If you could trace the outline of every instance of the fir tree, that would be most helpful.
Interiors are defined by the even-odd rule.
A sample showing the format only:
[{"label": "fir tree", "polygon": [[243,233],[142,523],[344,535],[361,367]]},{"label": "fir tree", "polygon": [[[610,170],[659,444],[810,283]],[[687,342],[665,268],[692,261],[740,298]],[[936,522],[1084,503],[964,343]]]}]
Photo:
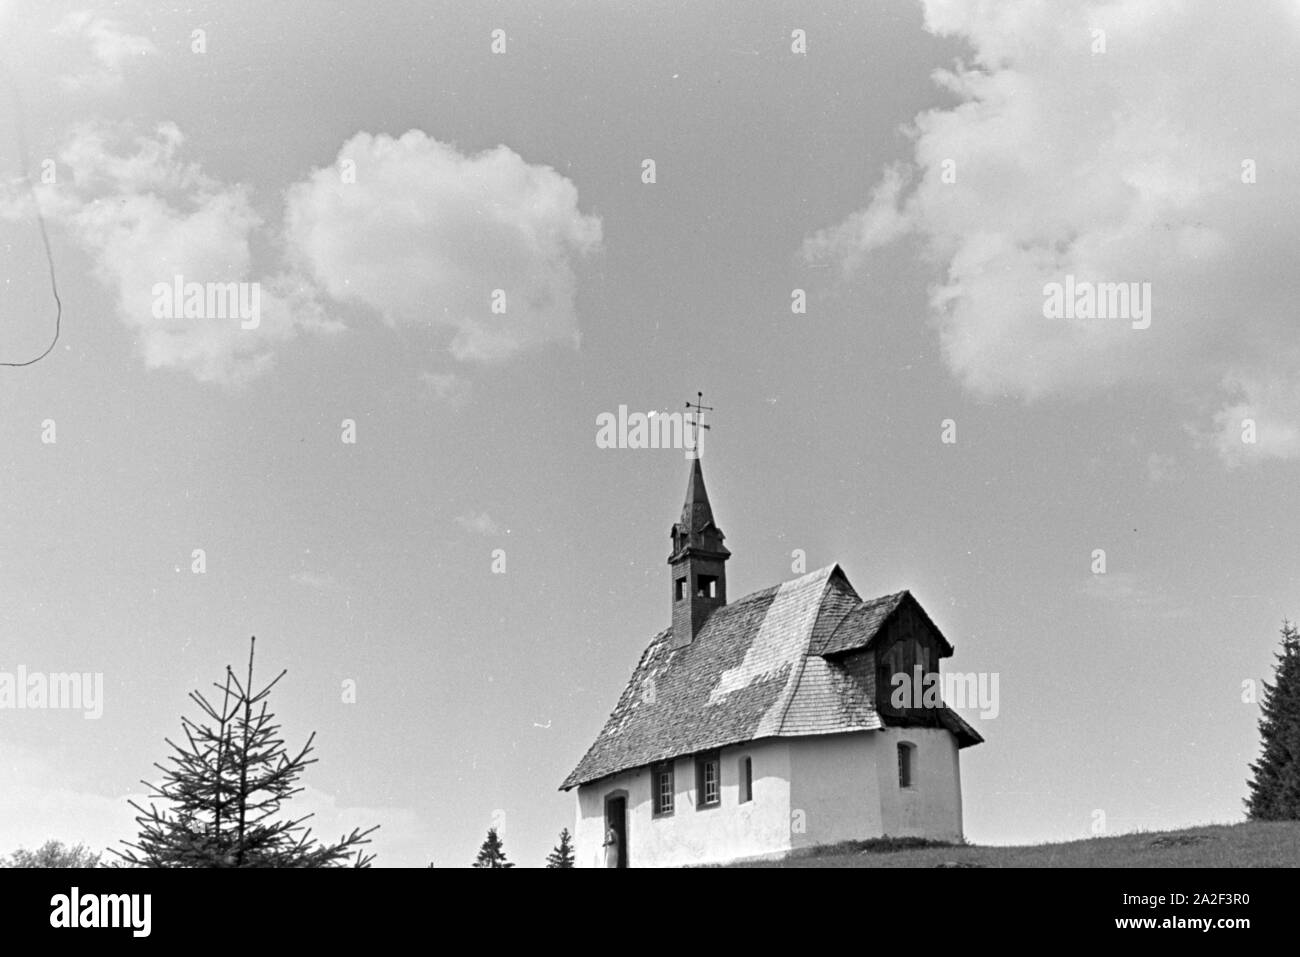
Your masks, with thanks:
[{"label": "fir tree", "polygon": [[1245,801],[1249,818],[1256,820],[1300,820],[1300,632],[1290,621],[1284,621],[1281,631],[1283,649],[1276,656],[1274,683],[1264,685],[1259,726],[1262,742],[1262,753],[1258,761],[1250,766],[1255,778],[1248,782],[1251,794]]},{"label": "fir tree", "polygon": [[563,828],[559,836],[559,843],[548,856],[546,866],[548,868],[574,868],[574,855],[571,836],[567,828]]},{"label": "fir tree", "polygon": [[495,827],[489,829],[472,867],[479,868],[501,869],[514,867],[513,863],[507,861],[503,847],[503,843],[499,836]]},{"label": "fir tree", "polygon": [[[303,824],[311,815],[295,818],[280,815],[283,803],[302,790],[296,783],[312,759],[314,732],[297,753],[288,751],[265,700],[285,671],[259,691],[253,686],[254,637],[251,641],[246,681],[240,682],[228,665],[224,684],[213,684],[221,692],[219,708],[195,690],[188,696],[206,715],[197,722],[181,717],[186,743],[181,746],[165,738],[173,750],[170,767],[154,764],[164,777],[161,785],[144,782],[152,791],[149,810],[131,800],[140,830],[135,842],[123,841],[127,851],[112,851],[128,865],[146,867],[368,867],[374,856],[360,850],[376,827],[356,829],[335,844],[321,844]],[[159,810],[155,800],[171,805]]]}]

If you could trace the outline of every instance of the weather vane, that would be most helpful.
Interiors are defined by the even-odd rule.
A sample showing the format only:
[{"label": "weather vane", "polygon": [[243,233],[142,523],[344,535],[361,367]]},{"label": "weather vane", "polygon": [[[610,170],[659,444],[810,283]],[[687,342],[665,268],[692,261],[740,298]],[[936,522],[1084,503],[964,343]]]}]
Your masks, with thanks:
[{"label": "weather vane", "polygon": [[688,451],[695,453],[687,457],[698,457],[700,449],[702,436],[698,429],[708,430],[712,427],[702,422],[703,413],[707,411],[713,411],[713,407],[703,406],[702,401],[702,392],[697,392],[697,400],[694,404],[688,401],[684,404],[692,416],[694,429],[694,448]]}]

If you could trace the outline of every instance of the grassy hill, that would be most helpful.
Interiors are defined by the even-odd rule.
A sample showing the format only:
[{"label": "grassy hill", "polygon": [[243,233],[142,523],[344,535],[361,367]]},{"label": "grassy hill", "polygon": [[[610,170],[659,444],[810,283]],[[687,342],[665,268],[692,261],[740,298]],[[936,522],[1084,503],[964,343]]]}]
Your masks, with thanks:
[{"label": "grassy hill", "polygon": [[1300,867],[1300,822],[1250,822],[1233,825],[1213,825],[1166,832],[1142,832],[1061,843],[1018,846],[943,845],[905,839],[890,839],[842,844],[800,852],[785,859],[733,865],[747,867],[1113,867]]}]

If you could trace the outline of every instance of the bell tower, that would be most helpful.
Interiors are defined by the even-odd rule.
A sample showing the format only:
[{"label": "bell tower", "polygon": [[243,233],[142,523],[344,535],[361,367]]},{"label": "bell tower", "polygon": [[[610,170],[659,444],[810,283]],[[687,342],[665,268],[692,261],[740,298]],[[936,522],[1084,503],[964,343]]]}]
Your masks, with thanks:
[{"label": "bell tower", "polygon": [[676,649],[690,645],[713,610],[726,604],[726,584],[725,563],[730,554],[723,544],[724,535],[715,523],[703,478],[701,461],[697,456],[693,461],[680,521],[674,524],[671,531],[672,551],[668,559],[671,570],[672,598],[672,637],[670,647]]}]

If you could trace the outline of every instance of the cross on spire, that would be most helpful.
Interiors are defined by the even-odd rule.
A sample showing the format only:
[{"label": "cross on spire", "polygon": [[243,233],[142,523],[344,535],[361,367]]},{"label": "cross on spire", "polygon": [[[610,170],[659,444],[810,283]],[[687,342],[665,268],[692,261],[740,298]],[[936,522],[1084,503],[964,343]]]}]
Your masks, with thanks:
[{"label": "cross on spire", "polygon": [[686,456],[691,462],[686,495],[680,519],[671,529],[672,551],[668,559],[673,590],[671,649],[681,649],[691,644],[713,611],[726,605],[726,562],[730,554],[724,543],[725,536],[716,524],[704,482],[700,454],[701,429],[710,429],[702,420],[703,414],[714,409],[703,404],[703,394],[698,392],[696,402],[685,402],[694,437],[694,448],[688,442]]},{"label": "cross on spire", "polygon": [[702,405],[702,392],[697,392],[697,400],[694,404],[688,400],[685,405],[692,417],[692,425],[695,430],[694,435],[693,450],[694,454],[688,457],[699,458],[701,436],[700,429],[707,430],[711,429],[710,425],[703,423],[703,412],[714,411],[713,407]]}]

